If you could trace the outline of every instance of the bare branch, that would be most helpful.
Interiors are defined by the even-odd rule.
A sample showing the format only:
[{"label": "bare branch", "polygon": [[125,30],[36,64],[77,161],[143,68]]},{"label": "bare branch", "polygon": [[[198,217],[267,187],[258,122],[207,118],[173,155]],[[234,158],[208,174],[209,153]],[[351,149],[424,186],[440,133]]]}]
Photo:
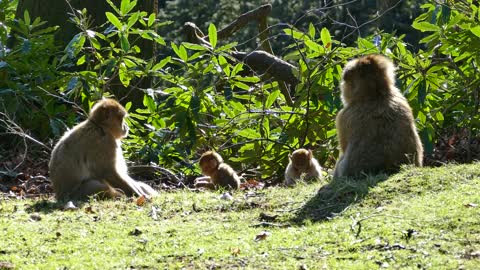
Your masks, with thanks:
[{"label": "bare branch", "polygon": [[246,26],[249,23],[255,20],[255,21],[259,22],[263,20],[268,17],[271,11],[272,7],[270,4],[266,4],[259,7],[251,11],[245,13],[241,15],[227,26],[217,32],[217,39],[224,39],[231,36],[232,34]]}]

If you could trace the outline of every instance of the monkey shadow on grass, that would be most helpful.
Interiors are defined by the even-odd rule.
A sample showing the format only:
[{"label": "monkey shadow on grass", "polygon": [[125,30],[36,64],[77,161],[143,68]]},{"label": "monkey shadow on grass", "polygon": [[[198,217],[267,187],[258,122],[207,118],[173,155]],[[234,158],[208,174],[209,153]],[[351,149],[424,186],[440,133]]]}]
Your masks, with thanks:
[{"label": "monkey shadow on grass", "polygon": [[65,203],[62,203],[46,199],[42,199],[42,200],[35,201],[34,203],[28,206],[27,206],[26,210],[28,213],[39,212],[46,214],[51,213],[56,211],[60,211],[64,209]]},{"label": "monkey shadow on grass", "polygon": [[46,214],[52,213],[56,211],[62,211],[73,210],[82,208],[82,206],[91,202],[90,199],[82,200],[76,200],[71,202],[65,201],[54,201],[47,199],[43,199],[34,202],[34,203],[26,207],[26,212],[31,213],[40,212]]},{"label": "monkey shadow on grass", "polygon": [[297,211],[291,221],[296,224],[303,224],[306,220],[316,222],[328,220],[342,213],[349,208],[349,206],[359,202],[368,194],[370,188],[387,179],[390,176],[386,174],[381,174],[377,175],[369,175],[365,177],[356,179],[352,178],[348,178],[333,180],[324,186]]}]

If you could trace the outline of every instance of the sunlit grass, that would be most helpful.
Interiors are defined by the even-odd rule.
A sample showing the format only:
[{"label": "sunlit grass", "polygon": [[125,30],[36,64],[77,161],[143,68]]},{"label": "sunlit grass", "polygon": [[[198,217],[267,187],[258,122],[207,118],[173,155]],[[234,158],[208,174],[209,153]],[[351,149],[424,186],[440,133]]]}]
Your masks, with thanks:
[{"label": "sunlit grass", "polygon": [[293,188],[275,187],[262,190],[234,192],[232,200],[223,200],[220,193],[181,190],[162,194],[149,203],[139,206],[132,200],[89,202],[72,211],[65,211],[52,200],[4,200],[0,202],[0,268],[31,269],[107,269],[130,268],[160,269],[249,268],[290,269],[307,268],[370,269],[379,267],[449,269],[474,269],[480,264],[480,163],[470,165],[451,165],[439,168],[405,168],[398,174],[388,177],[384,175],[372,177],[362,181],[347,180],[333,183],[319,182],[300,184]]}]

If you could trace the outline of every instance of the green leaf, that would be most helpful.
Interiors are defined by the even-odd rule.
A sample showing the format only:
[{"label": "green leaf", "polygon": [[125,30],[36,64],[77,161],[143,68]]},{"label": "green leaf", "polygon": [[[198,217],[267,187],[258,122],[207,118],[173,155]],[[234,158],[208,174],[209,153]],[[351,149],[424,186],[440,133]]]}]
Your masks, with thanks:
[{"label": "green leaf", "polygon": [[155,113],[156,111],[156,105],[152,97],[148,95],[144,95],[143,104],[144,106],[148,108],[148,109],[151,113]]},{"label": "green leaf", "polygon": [[328,138],[331,138],[335,136],[336,136],[337,130],[335,129],[330,129],[332,130],[328,130],[326,134],[327,139]]},{"label": "green leaf", "polygon": [[478,37],[480,37],[480,25],[478,25],[469,29],[472,33]]},{"label": "green leaf", "polygon": [[322,28],[321,33],[321,38],[323,45],[325,48],[329,48],[331,47],[332,39],[330,34],[327,28]]},{"label": "green leaf", "polygon": [[241,82],[238,82],[238,81],[234,83],[235,86],[241,89],[249,91],[247,90],[250,90],[250,87],[247,85]]},{"label": "green leaf", "polygon": [[150,70],[155,71],[162,69],[166,64],[170,63],[171,59],[171,56],[169,56],[165,58],[158,63]]},{"label": "green leaf", "polygon": [[421,124],[425,124],[426,122],[426,115],[421,111],[419,111],[417,117],[419,120]]},{"label": "green leaf", "polygon": [[112,8],[115,12],[119,14],[120,12],[120,11],[111,0],[106,0],[106,1]]},{"label": "green leaf", "polygon": [[229,105],[238,113],[238,112],[242,112],[246,110],[245,106],[241,103],[237,101],[232,101],[228,103],[230,104]]},{"label": "green leaf", "polygon": [[128,0],[122,0],[120,8],[120,11],[122,15],[126,15],[127,14],[136,6],[137,2],[136,0],[132,1]]},{"label": "green leaf", "polygon": [[121,82],[124,87],[126,87],[129,85],[130,79],[131,79],[129,73],[128,75],[128,70],[125,64],[125,63],[122,62],[119,67],[119,77]]},{"label": "green leaf", "polygon": [[270,136],[270,123],[269,118],[264,118],[262,128],[263,126],[263,128],[262,132],[263,130],[264,137],[269,138]]},{"label": "green leaf", "polygon": [[418,90],[418,100],[420,104],[423,104],[425,102],[427,94],[427,88],[425,80],[423,80],[419,83]]},{"label": "green leaf", "polygon": [[325,53],[325,51],[324,47],[323,47],[317,43],[311,40],[306,40],[305,43],[306,46],[310,49],[315,52],[321,53],[321,54]]},{"label": "green leaf", "polygon": [[148,17],[148,21],[147,26],[150,27],[152,26],[155,21],[155,17],[156,17],[154,13],[153,13]]},{"label": "green leaf", "polygon": [[236,76],[235,79],[239,81],[253,83],[257,83],[261,80],[256,76],[253,76],[247,77]]},{"label": "green leaf", "polygon": [[220,52],[227,51],[234,47],[238,45],[238,42],[233,42],[222,46],[216,49],[218,50],[215,51]]},{"label": "green leaf", "polygon": [[243,63],[240,63],[236,64],[231,73],[232,76],[234,76],[239,72],[243,70]]},{"label": "green leaf", "polygon": [[440,31],[440,27],[430,23],[426,22],[420,22],[414,21],[414,24],[413,22],[412,27],[416,29],[421,31],[422,32],[433,32]]},{"label": "green leaf", "polygon": [[444,117],[442,113],[440,112],[442,111],[438,111],[435,115],[436,116],[436,120],[441,122],[444,121]]},{"label": "green leaf", "polygon": [[254,129],[250,128],[246,128],[239,131],[237,135],[248,139],[256,139],[261,137],[259,133],[257,133]]},{"label": "green leaf", "polygon": [[93,38],[90,39],[92,45],[95,49],[99,50],[101,49],[101,45],[99,41],[97,40],[99,39]]},{"label": "green leaf", "polygon": [[213,48],[215,48],[217,44],[217,30],[214,24],[210,24],[208,30],[209,36],[209,40],[212,47]]},{"label": "green leaf", "polygon": [[125,106],[125,110],[128,112],[130,109],[132,105],[132,102],[130,101],[126,103]]},{"label": "green leaf", "polygon": [[305,33],[292,29],[283,29],[283,30],[286,34],[291,36],[295,39],[302,40],[308,40],[309,38]]},{"label": "green leaf", "polygon": [[183,42],[182,45],[188,49],[198,51],[204,51],[208,49],[198,44],[191,43],[185,42]]},{"label": "green leaf", "polygon": [[85,63],[86,56],[84,55],[82,55],[77,61],[76,65],[79,66],[83,64],[84,63]]},{"label": "green leaf", "polygon": [[30,25],[31,21],[28,10],[25,10],[24,13],[24,19],[25,25]]},{"label": "green leaf", "polygon": [[110,22],[120,31],[122,28],[122,24],[118,18],[112,13],[111,12],[107,12],[105,13],[108,20]]},{"label": "green leaf", "polygon": [[137,12],[135,13],[131,16],[129,18],[127,24],[127,29],[129,29],[139,20],[140,16],[140,12]]},{"label": "green leaf", "polygon": [[187,62],[188,58],[188,54],[184,46],[182,45],[180,45],[179,50],[179,57],[185,62]]},{"label": "green leaf", "polygon": [[315,35],[316,31],[314,26],[311,22],[309,25],[309,30],[308,32],[311,39],[314,39],[315,37]]},{"label": "green leaf", "polygon": [[124,52],[128,52],[130,48],[130,44],[127,37],[125,35],[121,35],[121,47]]},{"label": "green leaf", "polygon": [[280,94],[280,91],[278,90],[274,90],[276,91],[271,92],[267,99],[266,104],[265,102],[265,107],[268,108],[270,108],[273,104],[277,98]]}]

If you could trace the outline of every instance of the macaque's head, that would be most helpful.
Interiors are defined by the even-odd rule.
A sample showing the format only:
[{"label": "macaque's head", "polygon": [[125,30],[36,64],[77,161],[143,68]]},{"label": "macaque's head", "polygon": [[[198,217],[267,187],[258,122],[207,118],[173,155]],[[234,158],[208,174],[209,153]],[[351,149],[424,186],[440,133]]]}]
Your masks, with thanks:
[{"label": "macaque's head", "polygon": [[96,103],[90,111],[89,120],[96,124],[104,129],[104,131],[109,133],[116,139],[120,139],[127,136],[129,129],[127,125],[124,120],[127,114],[127,113],[123,106],[116,101],[112,99],[103,99]]},{"label": "macaque's head", "polygon": [[344,67],[342,79],[340,87],[342,92],[342,99],[345,104],[349,104],[355,101],[367,98],[376,98],[388,95],[394,86],[395,76],[395,68],[391,60],[384,56],[376,54],[372,54],[349,61]]},{"label": "macaque's head", "polygon": [[217,153],[212,151],[208,151],[204,153],[203,153],[199,161],[199,165],[204,175],[210,176],[215,173],[218,169],[218,167],[223,161],[222,157]]},{"label": "macaque's head", "polygon": [[289,157],[290,160],[293,168],[296,172],[302,173],[307,171],[310,166],[311,158],[312,160],[313,155],[311,150],[302,149],[298,149],[293,152]]}]

